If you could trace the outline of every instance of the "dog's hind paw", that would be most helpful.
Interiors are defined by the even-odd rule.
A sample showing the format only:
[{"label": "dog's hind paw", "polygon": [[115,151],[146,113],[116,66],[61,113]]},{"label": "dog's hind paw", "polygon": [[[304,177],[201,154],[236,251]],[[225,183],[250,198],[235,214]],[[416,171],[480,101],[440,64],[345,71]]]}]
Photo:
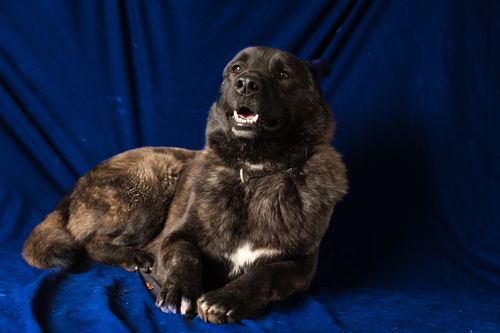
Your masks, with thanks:
[{"label": "dog's hind paw", "polygon": [[130,272],[134,272],[139,270],[146,273],[151,271],[153,267],[154,263],[154,259],[152,255],[147,252],[134,248],[126,248],[127,253],[124,256],[123,261],[121,267]]}]

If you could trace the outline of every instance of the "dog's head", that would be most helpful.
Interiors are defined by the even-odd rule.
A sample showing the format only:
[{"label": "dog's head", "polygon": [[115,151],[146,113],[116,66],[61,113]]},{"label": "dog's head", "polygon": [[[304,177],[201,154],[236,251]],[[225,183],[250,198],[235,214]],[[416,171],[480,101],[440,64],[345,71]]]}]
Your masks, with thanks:
[{"label": "dog's head", "polygon": [[226,66],[223,73],[223,81],[220,91],[220,97],[211,110],[207,133],[224,131],[225,135],[244,140],[270,140],[286,136],[306,136],[310,140],[312,135],[329,139],[333,128],[333,123],[328,105],[323,99],[316,80],[329,72],[329,66],[322,62],[306,62],[285,51],[266,47],[249,47],[239,52]]}]

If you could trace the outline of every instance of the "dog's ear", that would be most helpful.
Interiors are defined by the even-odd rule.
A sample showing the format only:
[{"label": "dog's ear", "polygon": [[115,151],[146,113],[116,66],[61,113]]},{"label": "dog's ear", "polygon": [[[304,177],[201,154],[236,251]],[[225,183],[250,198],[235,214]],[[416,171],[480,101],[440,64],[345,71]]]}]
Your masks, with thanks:
[{"label": "dog's ear", "polygon": [[330,75],[331,73],[331,66],[326,60],[319,58],[321,59],[316,59],[308,61],[304,61],[307,67],[313,76],[314,80],[317,81]]}]

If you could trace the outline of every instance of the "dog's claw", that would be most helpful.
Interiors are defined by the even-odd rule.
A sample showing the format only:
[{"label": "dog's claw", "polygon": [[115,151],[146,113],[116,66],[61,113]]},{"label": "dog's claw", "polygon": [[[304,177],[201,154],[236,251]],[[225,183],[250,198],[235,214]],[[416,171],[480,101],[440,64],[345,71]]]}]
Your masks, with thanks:
[{"label": "dog's claw", "polygon": [[157,307],[159,307],[162,312],[167,313],[173,313],[185,315],[189,314],[193,315],[195,314],[194,299],[183,296],[180,290],[169,290],[171,291],[162,290],[158,295],[155,303]]},{"label": "dog's claw", "polygon": [[183,297],[181,298],[180,313],[184,315],[189,313],[192,309],[192,303],[190,299]]},{"label": "dog's claw", "polygon": [[175,306],[171,305],[166,305],[168,306],[162,306],[161,305],[160,310],[165,313],[170,313],[177,314],[177,310],[176,310]]}]

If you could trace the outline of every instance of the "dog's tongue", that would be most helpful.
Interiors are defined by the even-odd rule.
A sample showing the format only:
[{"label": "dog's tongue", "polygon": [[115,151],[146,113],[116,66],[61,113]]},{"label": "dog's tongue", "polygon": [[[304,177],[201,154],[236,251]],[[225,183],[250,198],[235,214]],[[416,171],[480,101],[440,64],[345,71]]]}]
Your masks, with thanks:
[{"label": "dog's tongue", "polygon": [[246,114],[238,113],[238,117],[239,117],[246,120],[251,119],[252,119],[256,116],[255,115],[254,113],[248,114]]}]

